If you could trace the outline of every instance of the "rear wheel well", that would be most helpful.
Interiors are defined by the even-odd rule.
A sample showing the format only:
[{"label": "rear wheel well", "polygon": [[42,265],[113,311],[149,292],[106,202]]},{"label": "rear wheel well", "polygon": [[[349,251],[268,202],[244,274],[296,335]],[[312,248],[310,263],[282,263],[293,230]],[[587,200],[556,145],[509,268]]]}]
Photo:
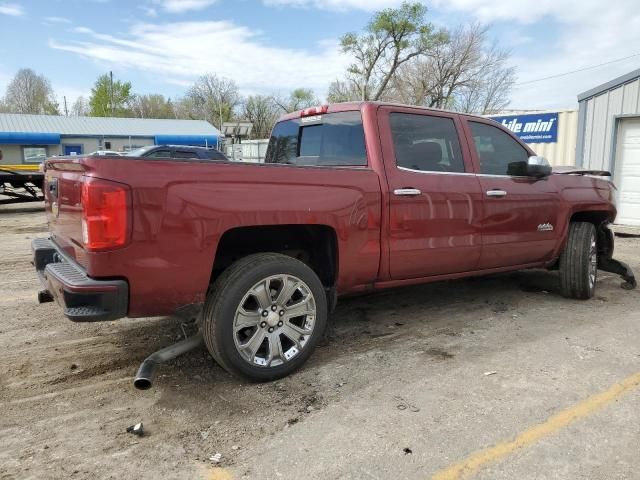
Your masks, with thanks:
[{"label": "rear wheel well", "polygon": [[220,239],[212,268],[211,283],[227,268],[233,263],[250,254],[265,252],[274,252],[284,254],[298,259],[306,264],[317,274],[325,288],[334,288],[337,274],[337,241],[335,231],[330,227],[323,225],[276,225],[274,226],[261,226],[239,227],[226,231]]}]

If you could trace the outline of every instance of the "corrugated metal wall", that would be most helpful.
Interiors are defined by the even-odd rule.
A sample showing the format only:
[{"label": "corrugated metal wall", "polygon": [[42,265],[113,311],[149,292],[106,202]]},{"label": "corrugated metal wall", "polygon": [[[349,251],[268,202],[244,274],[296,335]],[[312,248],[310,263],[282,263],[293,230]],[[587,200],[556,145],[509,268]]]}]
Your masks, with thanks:
[{"label": "corrugated metal wall", "polygon": [[613,153],[616,139],[613,138],[615,116],[622,115],[640,114],[640,77],[592,97],[580,101],[580,111],[584,118],[584,125],[583,132],[578,136],[582,144],[578,146],[578,153],[582,149],[582,158],[577,158],[576,163],[586,168],[610,170]]},{"label": "corrugated metal wall", "polygon": [[527,143],[537,154],[546,158],[553,166],[566,165],[575,165],[575,156],[578,122],[578,112],[575,110],[567,110],[563,111],[558,111],[558,141],[555,143]]}]

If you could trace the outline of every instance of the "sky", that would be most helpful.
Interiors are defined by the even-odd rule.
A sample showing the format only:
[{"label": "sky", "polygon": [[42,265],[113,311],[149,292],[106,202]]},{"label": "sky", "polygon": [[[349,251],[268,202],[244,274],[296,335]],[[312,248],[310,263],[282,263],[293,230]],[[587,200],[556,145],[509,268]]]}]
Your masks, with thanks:
[{"label": "sky", "polygon": [[[10,1],[0,0],[0,96],[17,69],[28,67],[50,79],[61,105],[65,95],[70,106],[79,95],[88,96],[92,85],[99,75],[112,70],[117,79],[132,81],[134,93],[160,93],[172,98],[179,97],[198,76],[210,72],[235,80],[243,94],[283,94],[297,87],[312,88],[322,99],[331,81],[342,77],[349,59],[339,51],[338,40],[344,33],[363,29],[374,11],[399,5],[402,0],[48,0]],[[480,22],[490,26],[491,41],[511,51],[510,62],[516,67],[518,80],[511,96],[513,109],[551,109],[576,108],[578,94],[640,67],[640,11],[637,0],[618,0],[607,2],[600,0],[432,0],[424,2],[428,9],[428,20],[438,27],[452,28],[470,22]],[[545,80],[540,79],[582,69],[586,70]]]}]

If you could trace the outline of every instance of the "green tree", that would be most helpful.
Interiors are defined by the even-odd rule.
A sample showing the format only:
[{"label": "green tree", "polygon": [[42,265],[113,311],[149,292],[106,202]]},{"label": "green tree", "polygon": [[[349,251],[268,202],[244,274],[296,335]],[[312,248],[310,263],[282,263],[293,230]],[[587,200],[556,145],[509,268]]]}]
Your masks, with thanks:
[{"label": "green tree", "polygon": [[42,75],[39,75],[31,69],[20,69],[16,74],[7,87],[6,94],[3,101],[3,110],[13,113],[38,114],[42,114],[59,115],[58,104],[55,99],[54,92],[48,79]]},{"label": "green tree", "polygon": [[132,86],[130,82],[125,82],[118,80],[111,81],[109,74],[105,74],[98,77],[91,91],[91,95],[89,100],[90,116],[99,117],[125,117],[131,115],[130,104],[132,97],[131,90]]},{"label": "green tree", "polygon": [[348,68],[348,76],[359,92],[361,100],[377,100],[381,98],[399,67],[414,58],[426,55],[435,47],[447,42],[448,36],[445,30],[436,30],[432,24],[425,21],[427,8],[420,3],[405,2],[398,8],[389,8],[376,12],[363,33],[347,33],[341,39],[342,52],[353,56],[354,61]]},{"label": "green tree", "polygon": [[283,111],[288,113],[318,105],[320,101],[315,95],[314,90],[302,88],[296,88],[289,95],[283,98],[274,97],[275,104],[280,107]]}]

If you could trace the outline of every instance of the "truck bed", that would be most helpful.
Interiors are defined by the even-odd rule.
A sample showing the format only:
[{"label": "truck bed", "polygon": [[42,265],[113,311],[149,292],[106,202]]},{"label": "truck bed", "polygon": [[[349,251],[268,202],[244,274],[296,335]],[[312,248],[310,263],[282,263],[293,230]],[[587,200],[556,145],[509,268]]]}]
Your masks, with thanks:
[{"label": "truck bed", "polygon": [[[178,162],[94,157],[80,157],[72,159],[49,159],[46,164],[47,182],[58,186],[47,188],[46,209],[52,240],[70,260],[74,261],[93,279],[120,278],[126,271],[130,300],[128,316],[166,315],[185,305],[203,303],[211,279],[216,248],[226,232],[252,225],[325,225],[335,230],[341,254],[339,259],[337,287],[371,284],[376,279],[380,258],[381,193],[378,175],[370,169],[356,167],[331,169],[305,168],[274,164],[247,164],[191,160]],[[102,178],[130,187],[131,203],[128,208],[131,224],[130,238],[124,248],[91,253],[83,245],[81,194],[82,183],[91,178]]]}]

